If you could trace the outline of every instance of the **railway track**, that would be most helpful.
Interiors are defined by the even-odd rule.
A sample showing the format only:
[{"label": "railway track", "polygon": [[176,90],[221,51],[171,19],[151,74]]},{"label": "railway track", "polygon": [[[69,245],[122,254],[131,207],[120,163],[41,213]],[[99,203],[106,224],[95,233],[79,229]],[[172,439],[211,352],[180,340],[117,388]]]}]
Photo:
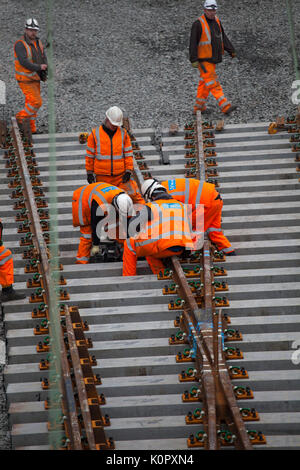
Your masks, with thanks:
[{"label": "railway track", "polygon": [[[261,449],[297,449],[300,442],[300,412],[299,405],[300,371],[292,356],[295,342],[300,338],[299,293],[300,226],[299,222],[300,188],[289,133],[267,134],[267,123],[251,123],[244,125],[229,125],[215,136],[217,169],[219,176],[211,176],[219,181],[219,190],[224,200],[223,228],[239,255],[214,264],[225,267],[228,275],[217,279],[228,282],[229,291],[224,293],[230,304],[221,310],[231,317],[230,328],[241,331],[242,340],[227,343],[243,352],[243,359],[227,360],[229,366],[244,367],[250,378],[235,379],[232,384],[237,387],[250,387],[255,398],[238,400],[238,405],[243,408],[256,409],[260,421],[245,423],[246,430],[254,429],[265,434],[266,444],[252,446]],[[88,350],[97,360],[92,372],[101,376],[102,384],[96,386],[98,394],[106,397],[106,403],[100,406],[102,416],[109,415],[110,426],[105,427],[106,438],[111,437],[117,450],[174,450],[187,449],[187,438],[206,428],[201,424],[186,425],[185,416],[202,407],[201,402],[183,402],[182,395],[193,388],[193,382],[179,382],[179,375],[193,366],[193,362],[176,363],[176,354],[181,353],[187,345],[171,344],[169,339],[179,332],[173,321],[182,311],[169,310],[168,302],[177,300],[178,293],[165,297],[162,289],[173,280],[160,280],[152,274],[144,261],[138,261],[138,277],[123,279],[121,263],[88,264],[79,266],[74,264],[80,234],[72,227],[71,198],[73,190],[85,183],[84,159],[85,147],[78,142],[78,133],[56,135],[59,259],[70,299],[65,301],[66,305],[78,306],[81,318],[90,326],[85,335],[91,339],[94,346]],[[49,392],[41,387],[41,380],[49,374],[39,369],[40,356],[35,349],[41,338],[32,334],[37,322],[31,318],[32,304],[19,301],[3,305],[4,319],[7,335],[7,365],[4,372],[13,449],[49,449],[48,414],[44,404]],[[185,175],[187,161],[183,128],[175,137],[162,130],[163,156],[171,164],[161,165],[159,153],[151,143],[154,129],[135,129],[133,133],[145,159],[137,163],[146,163],[148,168],[139,170],[161,180]],[[32,275],[23,273],[27,262],[23,258],[12,199],[1,197],[1,216],[5,225],[4,240],[14,254],[17,287],[25,289],[25,283]],[[34,150],[47,201],[49,190],[49,144],[47,135],[34,136]],[[7,175],[6,160],[1,157],[0,168],[1,175],[0,188],[2,195],[7,195]],[[231,438],[228,432],[225,437],[229,444]]]}]

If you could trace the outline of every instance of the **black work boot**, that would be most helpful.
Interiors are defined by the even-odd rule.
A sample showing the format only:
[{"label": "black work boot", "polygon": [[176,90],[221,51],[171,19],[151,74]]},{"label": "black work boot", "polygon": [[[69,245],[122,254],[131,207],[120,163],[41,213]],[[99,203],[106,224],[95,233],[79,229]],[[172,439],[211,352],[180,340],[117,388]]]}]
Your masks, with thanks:
[{"label": "black work boot", "polygon": [[20,300],[26,298],[26,296],[22,291],[20,292],[16,292],[13,287],[12,285],[5,288],[2,288],[2,292],[0,296],[0,302],[2,302],[2,303],[14,300]]}]

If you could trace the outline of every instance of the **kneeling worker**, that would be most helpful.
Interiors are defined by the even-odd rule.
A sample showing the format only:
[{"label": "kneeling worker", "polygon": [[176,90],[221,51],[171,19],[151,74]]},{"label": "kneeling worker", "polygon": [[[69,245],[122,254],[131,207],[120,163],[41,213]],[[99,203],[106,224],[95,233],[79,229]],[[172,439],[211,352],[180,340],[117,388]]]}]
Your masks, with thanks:
[{"label": "kneeling worker", "polygon": [[122,189],[129,194],[134,203],[139,203],[143,204],[144,200],[139,192],[137,184],[133,178],[132,172],[133,170],[133,152],[130,137],[126,129],[122,128],[123,120],[123,112],[118,106],[112,106],[106,112],[106,117],[103,124],[99,127],[92,130],[87,139],[87,144],[85,162],[88,183],[91,184],[96,181],[109,183]]},{"label": "kneeling worker", "polygon": [[[216,190],[214,184],[209,183],[195,179],[189,178],[179,178],[175,179],[167,180],[160,183],[167,191],[171,195],[176,199],[186,204],[192,204],[192,217],[193,229],[195,229],[197,210],[197,205],[204,205],[204,229],[212,243],[216,246],[218,250],[229,256],[236,255],[235,251],[228,239],[223,233],[221,226],[221,219],[222,215],[223,201],[220,195]],[[152,180],[147,180],[150,185]]]},{"label": "kneeling worker", "polygon": [[[132,200],[122,189],[106,183],[96,183],[83,186],[74,191],[72,201],[72,205],[73,227],[79,226],[81,235],[76,260],[76,264],[88,264],[90,256],[94,256],[100,252],[100,245],[101,241],[98,235],[97,226],[107,215],[111,214],[109,232],[105,234],[106,240],[108,235],[110,240],[116,240],[120,243],[126,239],[127,235],[127,216],[132,216],[134,213]],[[118,217],[117,221],[110,212],[114,208]],[[123,222],[126,226],[120,228],[119,224],[121,217]],[[99,215],[99,206],[100,208],[101,215]]]},{"label": "kneeling worker", "polygon": [[0,283],[2,287],[2,291],[0,297],[0,302],[4,303],[4,302],[23,299],[27,296],[22,292],[16,292],[13,287],[14,279],[14,268],[12,255],[11,251],[4,246],[2,240],[2,236],[3,224],[0,218]]},{"label": "kneeling worker", "polygon": [[[148,187],[148,179],[143,184],[141,190],[147,202],[137,217],[133,217],[129,223],[128,231],[132,236],[126,240],[124,244],[123,261],[123,276],[132,276],[136,275],[137,258],[141,257],[145,257],[149,264],[153,273],[156,274],[165,267],[161,260],[176,255],[180,255],[186,249],[194,250],[189,220],[185,206],[168,194],[163,186],[159,185],[151,190],[146,192],[145,187]],[[138,233],[132,234],[135,226]]]}]

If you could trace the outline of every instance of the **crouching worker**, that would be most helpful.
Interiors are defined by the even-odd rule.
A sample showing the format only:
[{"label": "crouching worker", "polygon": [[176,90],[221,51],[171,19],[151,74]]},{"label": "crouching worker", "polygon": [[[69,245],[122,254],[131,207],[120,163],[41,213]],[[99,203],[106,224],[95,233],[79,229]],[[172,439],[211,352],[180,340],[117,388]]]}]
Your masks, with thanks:
[{"label": "crouching worker", "polygon": [[72,201],[72,205],[73,227],[80,226],[80,241],[76,258],[76,264],[88,264],[90,256],[94,256],[100,253],[100,245],[102,240],[106,242],[115,240],[121,244],[127,236],[127,215],[133,215],[134,213],[132,200],[123,190],[115,186],[101,182],[83,186],[74,191]]},{"label": "crouching worker", "polygon": [[223,201],[220,195],[216,190],[214,184],[209,183],[195,179],[189,178],[179,178],[175,179],[172,179],[161,182],[161,185],[166,188],[167,192],[175,198],[184,203],[191,205],[192,211],[192,219],[193,229],[196,230],[197,211],[202,209],[204,205],[204,232],[206,232],[211,242],[216,246],[218,250],[229,256],[236,255],[235,251],[230,242],[224,234],[221,227],[222,210],[223,206]]},{"label": "crouching worker", "polygon": [[0,218],[0,283],[2,287],[2,291],[0,297],[0,302],[3,303],[8,301],[24,299],[27,296],[22,292],[16,292],[13,287],[14,279],[14,268],[12,255],[11,251],[4,246],[2,241],[2,237],[3,225]]},{"label": "crouching worker", "polygon": [[156,182],[150,186],[147,179],[142,186],[141,191],[146,201],[139,214],[130,220],[128,229],[129,237],[124,243],[123,262],[123,276],[132,276],[136,275],[137,258],[141,257],[145,257],[153,273],[156,274],[165,268],[162,259],[182,254],[187,249],[194,250],[194,245],[192,239],[192,235],[186,206],[169,195],[164,187]]}]

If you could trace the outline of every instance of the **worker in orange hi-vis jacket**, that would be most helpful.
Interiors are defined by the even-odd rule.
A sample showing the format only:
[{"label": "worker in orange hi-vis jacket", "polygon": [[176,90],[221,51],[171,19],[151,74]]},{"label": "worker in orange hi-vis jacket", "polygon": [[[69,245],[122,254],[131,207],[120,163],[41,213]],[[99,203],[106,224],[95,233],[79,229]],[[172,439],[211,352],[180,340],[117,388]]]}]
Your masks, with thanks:
[{"label": "worker in orange hi-vis jacket", "polygon": [[[99,253],[100,249],[101,241],[105,235],[105,240],[115,240],[122,245],[127,237],[127,218],[135,214],[132,199],[121,189],[115,186],[105,183],[100,182],[82,186],[74,191],[72,201],[72,207],[73,227],[80,226],[80,241],[76,258],[76,264],[87,264],[90,257]],[[109,227],[105,233],[101,232],[102,227]],[[99,231],[101,234],[101,240],[99,237]],[[125,225],[120,228],[120,224]]]},{"label": "worker in orange hi-vis jacket", "polygon": [[129,223],[128,231],[130,236],[124,244],[123,261],[123,276],[132,276],[136,275],[137,260],[140,257],[145,257],[149,264],[153,273],[156,274],[165,268],[163,259],[182,254],[186,250],[194,250],[194,245],[191,232],[191,226],[186,206],[171,196],[166,192],[165,188],[159,185],[150,193],[145,191],[146,180],[143,184],[141,190],[142,194],[146,194],[145,200],[148,201],[137,216],[132,218]]},{"label": "worker in orange hi-vis jacket", "polygon": [[40,86],[40,81],[46,81],[47,77],[47,59],[43,45],[40,39],[37,38],[37,34],[40,29],[36,19],[30,17],[25,24],[25,34],[14,44],[15,72],[15,77],[25,97],[25,104],[23,109],[16,114],[16,119],[20,125],[24,119],[29,119],[31,131],[33,134],[37,132],[36,121],[37,113],[42,105]]},{"label": "worker in orange hi-vis jacket", "polygon": [[87,142],[85,161],[85,166],[87,174],[87,180],[89,184],[96,182],[105,182],[111,184],[120,188],[127,192],[135,203],[143,204],[144,201],[138,189],[137,184],[133,178],[133,152],[130,137],[126,129],[122,127],[123,121],[123,112],[118,106],[112,106],[106,112],[106,117],[102,125],[92,130],[88,137]]},{"label": "worker in orange hi-vis jacket", "polygon": [[2,240],[2,236],[3,226],[1,218],[0,221],[0,283],[2,287],[2,291],[0,297],[0,304],[8,301],[24,299],[27,296],[22,292],[16,292],[13,287],[14,279],[14,268],[12,255],[11,251],[4,246]]},{"label": "worker in orange hi-vis jacket", "polygon": [[[165,187],[168,193],[181,202],[192,205],[192,217],[193,229],[195,230],[196,226],[197,206],[202,205],[204,206],[204,229],[212,243],[216,245],[217,249],[227,255],[236,255],[235,251],[228,239],[223,233],[221,226],[221,219],[222,215],[223,201],[220,195],[216,190],[214,184],[199,180],[190,178],[178,178],[162,181],[160,184]],[[149,183],[156,180],[147,180]]]},{"label": "worker in orange hi-vis jacket", "polygon": [[206,101],[210,93],[216,100],[221,112],[228,115],[238,107],[230,103],[225,96],[223,90],[216,73],[216,64],[221,63],[224,50],[229,53],[233,59],[236,55],[234,48],[225,33],[222,25],[216,14],[218,6],[216,0],[205,0],[204,5],[204,12],[193,24],[191,29],[189,50],[190,60],[193,67],[199,70],[200,75],[194,112],[199,111],[206,112]]}]

